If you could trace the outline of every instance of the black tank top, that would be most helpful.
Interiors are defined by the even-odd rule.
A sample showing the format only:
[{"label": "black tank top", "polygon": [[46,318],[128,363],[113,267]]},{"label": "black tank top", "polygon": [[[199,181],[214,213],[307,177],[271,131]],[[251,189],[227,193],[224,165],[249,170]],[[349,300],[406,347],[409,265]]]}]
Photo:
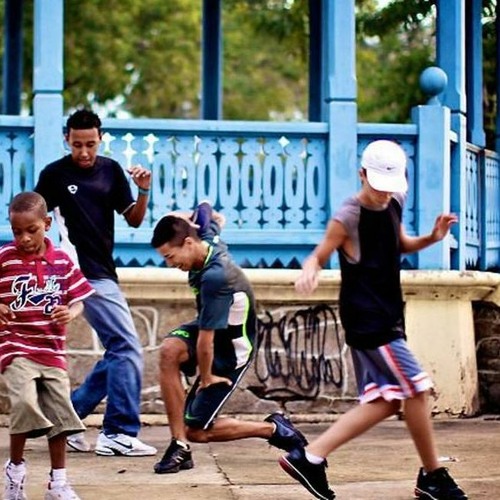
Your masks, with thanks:
[{"label": "black tank top", "polygon": [[392,198],[387,208],[379,211],[371,210],[359,205],[359,217],[357,228],[360,258],[358,262],[349,262],[343,253],[339,252],[341,270],[340,313],[341,320],[346,333],[346,341],[350,346],[361,349],[369,349],[378,347],[398,338],[404,338],[404,306],[400,281],[400,243],[399,238],[402,213],[402,207],[396,198]]}]

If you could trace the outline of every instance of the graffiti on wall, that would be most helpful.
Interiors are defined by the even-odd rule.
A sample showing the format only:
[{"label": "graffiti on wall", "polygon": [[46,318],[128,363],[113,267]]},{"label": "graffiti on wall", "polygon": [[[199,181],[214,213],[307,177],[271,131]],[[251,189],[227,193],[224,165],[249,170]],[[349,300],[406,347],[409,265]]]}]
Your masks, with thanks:
[{"label": "graffiti on wall", "polygon": [[318,304],[304,309],[282,308],[272,311],[266,311],[258,317],[258,352],[255,362],[255,373],[263,387],[251,389],[261,397],[272,399],[315,399],[324,386],[332,386],[338,389],[343,389],[346,383],[346,363],[345,358],[347,349],[339,330],[339,321],[333,308],[325,304]]},{"label": "graffiti on wall", "polygon": [[[245,388],[256,394],[259,398],[277,400],[311,400],[316,398],[320,392],[336,393],[343,396],[346,392],[349,380],[347,356],[348,350],[339,326],[338,316],[335,309],[325,304],[317,304],[310,307],[290,306],[282,306],[261,311],[258,318],[257,351],[253,368],[253,375]],[[160,346],[164,333],[159,331],[161,309],[148,306],[131,306],[131,312],[138,331],[140,330],[146,364],[157,364],[156,352]],[[89,344],[70,347],[67,352],[80,356],[100,357],[104,352],[95,331],[92,331],[92,339]],[[156,378],[150,380],[144,379],[143,392],[159,391]]]}]

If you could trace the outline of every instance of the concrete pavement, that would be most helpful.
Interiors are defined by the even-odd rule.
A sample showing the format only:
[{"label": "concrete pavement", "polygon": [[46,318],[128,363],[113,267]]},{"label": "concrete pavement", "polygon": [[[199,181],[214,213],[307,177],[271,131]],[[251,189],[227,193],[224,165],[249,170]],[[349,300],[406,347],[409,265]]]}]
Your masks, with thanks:
[{"label": "concrete pavement", "polygon": [[[208,500],[296,500],[312,498],[309,493],[282,471],[277,462],[281,452],[271,447],[263,440],[251,439],[225,443],[193,444],[194,469],[175,474],[159,475],[152,473],[153,465],[161,456],[170,438],[168,426],[158,425],[161,420],[157,417],[144,417],[144,426],[139,437],[160,450],[157,457],[128,458],[124,457],[99,457],[94,454],[68,453],[68,471],[70,480],[82,500]],[[388,420],[329,456],[328,478],[339,499],[350,500],[408,500],[413,498],[413,489],[419,462],[403,421]],[[463,420],[438,420],[434,422],[440,453],[447,461],[443,462],[472,499],[500,500],[500,417],[492,416]],[[25,456],[28,464],[28,499],[43,499],[49,465],[48,455],[45,438],[29,441]],[[311,415],[291,418],[310,440],[328,427],[328,422],[310,423]],[[8,458],[8,431],[4,426],[0,431],[0,461]],[[99,416],[91,416],[86,422],[90,426],[87,432],[89,438],[94,444],[98,431]]]}]

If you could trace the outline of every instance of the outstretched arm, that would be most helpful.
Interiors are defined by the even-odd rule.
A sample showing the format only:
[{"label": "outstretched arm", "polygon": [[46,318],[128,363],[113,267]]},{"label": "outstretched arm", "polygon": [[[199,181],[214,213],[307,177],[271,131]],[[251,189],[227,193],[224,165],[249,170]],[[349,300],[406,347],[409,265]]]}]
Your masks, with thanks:
[{"label": "outstretched arm", "polygon": [[295,287],[298,292],[304,294],[310,294],[315,290],[318,284],[318,275],[320,270],[326,263],[333,252],[344,245],[348,238],[347,233],[343,225],[338,220],[331,220],[328,225],[323,239],[308,258],[304,261],[301,274],[295,283]]},{"label": "outstretched arm", "polygon": [[401,225],[400,237],[401,253],[411,253],[416,252],[433,244],[443,239],[448,233],[451,226],[458,221],[458,217],[454,214],[441,214],[436,219],[435,224],[431,232],[427,235],[411,237],[405,233],[403,225]]}]

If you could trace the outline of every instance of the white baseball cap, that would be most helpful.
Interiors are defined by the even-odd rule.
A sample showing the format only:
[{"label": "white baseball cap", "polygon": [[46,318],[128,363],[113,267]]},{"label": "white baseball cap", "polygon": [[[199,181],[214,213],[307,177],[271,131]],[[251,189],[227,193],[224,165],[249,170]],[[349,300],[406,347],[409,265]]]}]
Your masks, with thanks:
[{"label": "white baseball cap", "polygon": [[401,146],[392,141],[386,140],[378,140],[370,143],[364,150],[361,159],[361,165],[366,171],[367,180],[371,187],[378,191],[393,192],[406,192],[408,188],[406,177],[406,156]]}]

